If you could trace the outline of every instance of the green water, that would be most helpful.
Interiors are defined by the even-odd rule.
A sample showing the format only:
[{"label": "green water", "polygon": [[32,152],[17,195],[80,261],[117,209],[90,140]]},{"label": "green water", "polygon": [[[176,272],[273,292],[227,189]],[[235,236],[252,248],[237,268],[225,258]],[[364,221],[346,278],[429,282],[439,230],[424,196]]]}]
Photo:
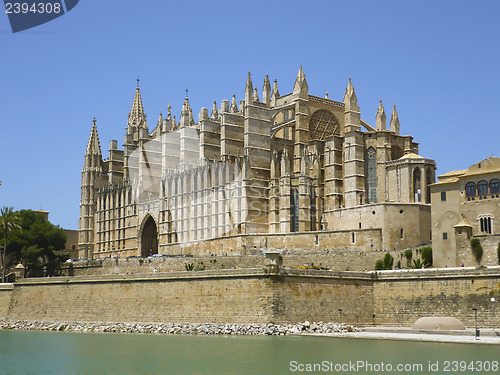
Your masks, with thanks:
[{"label": "green water", "polygon": [[[176,374],[232,374],[392,374],[500,374],[499,370],[493,366],[487,371],[478,367],[500,359],[500,347],[489,345],[453,344],[351,339],[319,337],[233,336],[202,336],[115,334],[9,331],[0,331],[0,374],[26,375],[31,374]],[[388,370],[388,365],[422,365],[406,371]],[[359,360],[374,367],[370,369],[363,366],[346,368],[350,361],[357,364]],[[308,371],[307,364],[313,365],[317,363],[316,371]],[[455,369],[452,362],[446,372],[446,361],[457,361]],[[344,364],[344,371],[340,368],[335,369],[335,365]],[[429,370],[429,363],[440,366]],[[465,363],[470,368],[459,371]],[[323,371],[328,363],[328,371]],[[383,361],[385,368],[380,367]]]}]

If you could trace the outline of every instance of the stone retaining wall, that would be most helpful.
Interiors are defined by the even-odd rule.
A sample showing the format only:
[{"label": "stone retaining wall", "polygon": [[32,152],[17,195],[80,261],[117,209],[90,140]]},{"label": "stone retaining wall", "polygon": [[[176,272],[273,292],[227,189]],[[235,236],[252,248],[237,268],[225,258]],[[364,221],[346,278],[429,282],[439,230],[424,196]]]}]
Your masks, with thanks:
[{"label": "stone retaining wall", "polygon": [[24,279],[10,287],[0,288],[0,317],[7,320],[48,321],[73,321],[191,323],[272,323],[287,324],[305,320],[349,323],[355,325],[389,325],[410,326],[419,318],[425,316],[450,316],[458,318],[467,326],[474,326],[472,308],[477,308],[481,327],[491,327],[493,323],[491,305],[486,291],[477,291],[482,286],[491,287],[500,282],[500,267],[489,267],[484,269],[465,268],[367,272],[317,271],[284,268],[277,274],[268,274],[264,268],[220,271],[172,272],[152,274],[64,277]]}]

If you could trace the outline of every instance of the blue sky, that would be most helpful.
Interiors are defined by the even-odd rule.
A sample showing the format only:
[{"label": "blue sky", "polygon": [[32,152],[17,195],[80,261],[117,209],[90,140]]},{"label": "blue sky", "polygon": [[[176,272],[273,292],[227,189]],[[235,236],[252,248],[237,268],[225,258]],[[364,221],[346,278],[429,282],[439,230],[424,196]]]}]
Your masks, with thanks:
[{"label": "blue sky", "polygon": [[399,0],[309,1],[244,1],[80,0],[79,4],[69,13],[41,26],[15,34],[11,32],[6,13],[0,16],[1,71],[0,76],[0,162],[0,206],[48,210],[53,223],[69,229],[78,228],[81,172],[84,154],[94,115],[97,121],[103,156],[107,157],[109,141],[116,138],[121,146],[138,77],[150,129],[155,127],[160,111],[166,113],[168,103],[179,119],[186,86],[196,120],[201,107],[211,108],[213,100],[230,99],[234,92],[239,102],[243,97],[247,71],[252,73],[253,83],[261,89],[265,75],[277,80],[281,95],[291,91],[299,65],[303,65],[311,94],[321,96],[328,90],[331,99],[342,100],[348,79],[352,77],[363,119],[373,125],[379,99],[383,101],[389,119],[393,103],[397,105],[402,133],[412,135],[420,145],[420,155],[437,160],[437,174],[467,167],[491,155],[498,156],[499,127],[500,1],[403,1]]}]

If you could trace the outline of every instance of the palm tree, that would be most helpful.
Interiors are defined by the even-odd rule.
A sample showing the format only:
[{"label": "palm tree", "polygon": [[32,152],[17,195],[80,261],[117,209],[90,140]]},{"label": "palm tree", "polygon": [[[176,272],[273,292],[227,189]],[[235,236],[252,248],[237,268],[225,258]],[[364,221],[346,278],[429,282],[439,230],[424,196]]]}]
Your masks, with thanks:
[{"label": "palm tree", "polygon": [[4,236],[4,240],[2,270],[2,283],[5,283],[6,260],[7,244],[7,236],[9,231],[16,229],[20,229],[21,225],[21,220],[17,212],[14,211],[12,207],[4,207],[0,209],[0,226],[3,230]]}]

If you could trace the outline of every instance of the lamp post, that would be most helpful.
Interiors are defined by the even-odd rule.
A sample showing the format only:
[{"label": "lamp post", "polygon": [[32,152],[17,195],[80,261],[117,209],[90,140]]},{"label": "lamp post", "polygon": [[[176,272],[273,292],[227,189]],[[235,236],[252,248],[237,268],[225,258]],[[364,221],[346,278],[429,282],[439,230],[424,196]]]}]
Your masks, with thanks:
[{"label": "lamp post", "polygon": [[493,297],[491,297],[490,300],[492,304],[493,323],[493,332],[495,332],[495,305],[496,299]]},{"label": "lamp post", "polygon": [[476,308],[471,309],[474,310],[475,314],[475,337],[477,341],[479,339],[479,335],[480,335],[478,327],[477,312],[478,309]]}]

